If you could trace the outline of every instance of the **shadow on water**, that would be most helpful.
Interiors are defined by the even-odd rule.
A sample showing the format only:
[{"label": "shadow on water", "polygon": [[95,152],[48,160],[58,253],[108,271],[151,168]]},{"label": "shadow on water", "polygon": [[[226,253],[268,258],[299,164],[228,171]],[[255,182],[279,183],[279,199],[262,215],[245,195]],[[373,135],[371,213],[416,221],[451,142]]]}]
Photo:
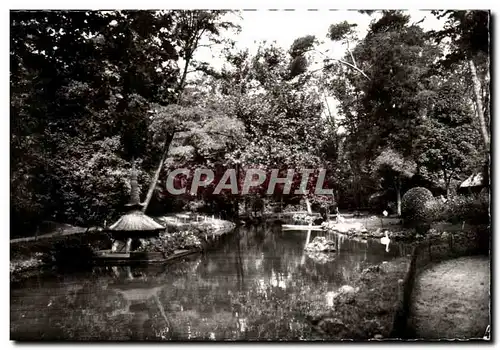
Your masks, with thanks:
[{"label": "shadow on water", "polygon": [[[304,252],[307,231],[281,231],[280,226],[263,226],[240,228],[220,241],[219,246],[203,254],[191,256],[171,265],[94,267],[91,271],[37,276],[11,289],[11,338],[17,340],[217,340],[278,339],[282,340],[323,339],[324,335],[317,334],[305,320],[297,306],[303,306],[304,296],[323,301],[324,295],[315,295],[315,290],[332,290],[349,283],[366,266],[395,258],[408,253],[404,245],[391,245],[389,252],[376,240],[352,240],[340,235],[329,235],[337,242],[338,250],[330,254]],[[310,239],[326,233],[312,232]]]}]

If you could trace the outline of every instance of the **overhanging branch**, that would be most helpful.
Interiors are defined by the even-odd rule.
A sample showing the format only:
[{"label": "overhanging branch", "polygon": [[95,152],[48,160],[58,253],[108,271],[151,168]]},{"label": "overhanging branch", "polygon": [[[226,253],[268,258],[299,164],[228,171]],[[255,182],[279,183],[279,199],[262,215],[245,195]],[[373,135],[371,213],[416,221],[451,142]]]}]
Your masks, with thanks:
[{"label": "overhanging branch", "polygon": [[[346,61],[339,59],[331,58],[328,60],[334,60],[351,68],[363,75],[366,79],[371,80],[369,76],[356,66]],[[314,73],[320,70],[322,70],[328,68],[332,66],[332,64],[328,64],[318,69],[312,71],[311,73]]]}]

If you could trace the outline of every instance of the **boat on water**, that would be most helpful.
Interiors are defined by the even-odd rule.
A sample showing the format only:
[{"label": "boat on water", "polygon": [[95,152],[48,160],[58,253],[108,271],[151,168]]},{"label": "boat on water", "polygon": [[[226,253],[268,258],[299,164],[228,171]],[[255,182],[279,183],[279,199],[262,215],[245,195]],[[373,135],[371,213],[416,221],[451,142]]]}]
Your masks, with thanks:
[{"label": "boat on water", "polygon": [[297,224],[299,225],[293,224],[283,224],[282,226],[282,230],[303,230],[307,231],[310,230],[319,231],[323,231],[323,227],[320,225],[304,225]]}]

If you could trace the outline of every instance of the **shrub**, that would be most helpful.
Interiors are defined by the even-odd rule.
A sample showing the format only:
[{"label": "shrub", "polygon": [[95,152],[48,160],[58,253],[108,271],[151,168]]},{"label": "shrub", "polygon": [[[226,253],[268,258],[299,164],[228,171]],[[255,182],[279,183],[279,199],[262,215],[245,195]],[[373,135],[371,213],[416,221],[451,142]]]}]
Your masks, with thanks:
[{"label": "shrub", "polygon": [[488,224],[490,220],[489,213],[489,194],[483,194],[478,196],[458,196],[450,197],[444,205],[442,216],[443,219],[452,223],[457,223],[466,222],[472,224]]},{"label": "shrub", "polygon": [[312,224],[315,219],[315,217],[307,214],[297,213],[299,214],[294,214],[292,218],[296,224],[306,224],[304,225]]},{"label": "shrub", "polygon": [[189,211],[192,212],[202,212],[204,208],[205,209],[207,205],[205,201],[203,200],[194,200],[190,201],[184,205],[183,210]]},{"label": "shrub", "polygon": [[438,199],[434,199],[427,201],[425,204],[425,208],[424,215],[426,219],[427,222],[432,222],[445,221],[446,219],[444,212],[445,212],[445,204],[442,200]]},{"label": "shrub", "polygon": [[429,217],[429,208],[433,206],[430,202],[433,201],[433,195],[428,189],[421,187],[416,187],[407,191],[402,198],[402,208],[401,206],[403,220],[405,225],[415,227],[427,224],[433,219]]},{"label": "shrub", "polygon": [[190,231],[179,231],[181,232],[162,233],[159,238],[153,238],[141,239],[141,245],[137,249],[137,251],[152,251],[164,253],[166,257],[167,256],[173,253],[177,249],[195,249],[193,248],[202,249],[202,243],[200,239],[196,236],[194,232]]}]

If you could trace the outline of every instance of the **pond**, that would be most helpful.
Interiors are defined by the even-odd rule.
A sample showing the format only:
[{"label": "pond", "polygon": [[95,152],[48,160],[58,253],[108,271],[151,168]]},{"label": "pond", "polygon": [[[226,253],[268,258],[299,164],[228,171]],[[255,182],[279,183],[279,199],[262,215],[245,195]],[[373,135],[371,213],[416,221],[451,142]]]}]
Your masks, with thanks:
[{"label": "pond", "polygon": [[329,337],[314,330],[307,321],[304,312],[313,296],[328,307],[329,303],[323,291],[336,289],[351,282],[365,267],[409,254],[409,248],[402,244],[390,244],[388,249],[377,240],[358,241],[339,235],[312,231],[310,238],[328,235],[337,241],[339,249],[335,252],[326,254],[304,252],[307,231],[282,231],[280,226],[271,225],[238,228],[220,240],[213,249],[168,265],[95,267],[90,271],[52,273],[36,276],[11,287],[11,339],[16,340],[321,340]]}]

